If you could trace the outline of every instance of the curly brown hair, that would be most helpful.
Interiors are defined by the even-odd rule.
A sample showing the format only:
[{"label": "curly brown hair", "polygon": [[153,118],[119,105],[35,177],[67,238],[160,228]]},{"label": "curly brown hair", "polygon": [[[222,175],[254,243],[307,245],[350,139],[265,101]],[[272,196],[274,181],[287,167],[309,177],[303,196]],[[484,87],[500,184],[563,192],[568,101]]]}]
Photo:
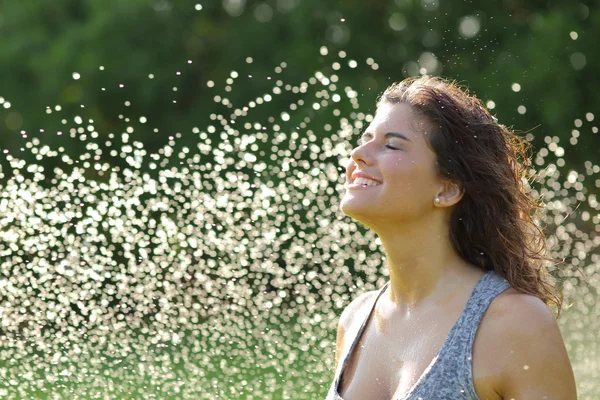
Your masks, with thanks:
[{"label": "curly brown hair", "polygon": [[550,306],[555,305],[559,317],[563,299],[547,269],[547,264],[559,262],[545,256],[548,252],[545,234],[535,221],[543,205],[530,196],[528,189],[531,145],[493,117],[479,99],[455,83],[439,77],[423,77],[406,79],[387,88],[377,103],[407,103],[430,123],[433,131],[427,140],[436,155],[436,167],[440,176],[461,184],[464,191],[463,197],[452,211],[450,219],[450,235],[454,248],[463,259],[485,270],[494,270],[507,279],[512,287],[518,291],[538,297]]}]

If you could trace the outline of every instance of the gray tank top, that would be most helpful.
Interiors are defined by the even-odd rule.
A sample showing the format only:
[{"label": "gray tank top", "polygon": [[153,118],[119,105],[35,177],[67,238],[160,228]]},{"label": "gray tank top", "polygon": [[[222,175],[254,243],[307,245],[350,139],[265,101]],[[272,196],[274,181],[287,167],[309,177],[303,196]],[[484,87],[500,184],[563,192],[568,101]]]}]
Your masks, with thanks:
[{"label": "gray tank top", "polygon": [[[492,301],[496,296],[510,287],[508,281],[493,271],[488,271],[478,282],[460,316],[450,331],[439,351],[430,364],[410,390],[404,396],[391,400],[451,400],[460,399],[479,400],[474,388],[472,373],[472,348],[476,331],[485,312]],[[341,357],[334,379],[327,396],[325,400],[344,400],[338,393],[339,382],[350,355],[355,347],[372,313],[378,299],[389,285],[389,280],[380,290],[372,303],[370,312],[363,322],[351,346]]]}]

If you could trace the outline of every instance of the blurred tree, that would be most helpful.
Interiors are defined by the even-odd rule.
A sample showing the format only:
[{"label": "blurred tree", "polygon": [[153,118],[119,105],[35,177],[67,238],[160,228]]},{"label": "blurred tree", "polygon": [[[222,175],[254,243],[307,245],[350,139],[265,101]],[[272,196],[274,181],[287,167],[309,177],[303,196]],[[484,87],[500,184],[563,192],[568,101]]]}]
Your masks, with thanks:
[{"label": "blurred tree", "polygon": [[[267,1],[225,0],[219,2],[128,0],[43,0],[35,2],[4,2],[0,11],[0,88],[4,108],[0,107],[0,147],[20,157],[32,159],[32,155],[18,154],[32,136],[53,147],[63,146],[75,159],[86,144],[68,137],[91,124],[101,146],[113,136],[133,129],[130,139],[141,141],[151,154],[180,132],[177,145],[193,147],[198,140],[191,127],[205,128],[211,122],[210,115],[223,107],[212,100],[216,93],[236,105],[245,104],[272,89],[273,68],[285,61],[285,83],[298,84],[317,71],[338,74],[343,85],[358,89],[363,111],[373,112],[376,96],[390,83],[411,75],[440,74],[466,84],[496,112],[500,122],[520,130],[532,130],[535,145],[544,145],[544,137],[557,137],[565,150],[564,161],[574,169],[597,157],[600,139],[587,124],[574,134],[574,119],[588,122],[599,107],[598,82],[594,74],[600,64],[596,40],[600,35],[600,13],[588,2],[506,0],[482,3],[429,0],[391,0],[322,2],[317,0],[277,0]],[[253,110],[253,119],[268,125],[269,117],[284,110],[285,95],[275,104]],[[331,61],[340,50],[359,66],[332,71]],[[218,87],[233,70],[239,72],[238,87],[227,93]],[[114,166],[124,161],[106,151],[98,158]],[[321,45],[329,48],[329,56],[318,56]],[[218,83],[214,91],[206,86],[209,79]],[[377,68],[364,64],[370,57]],[[81,116],[81,123],[73,123],[74,116]]]}]

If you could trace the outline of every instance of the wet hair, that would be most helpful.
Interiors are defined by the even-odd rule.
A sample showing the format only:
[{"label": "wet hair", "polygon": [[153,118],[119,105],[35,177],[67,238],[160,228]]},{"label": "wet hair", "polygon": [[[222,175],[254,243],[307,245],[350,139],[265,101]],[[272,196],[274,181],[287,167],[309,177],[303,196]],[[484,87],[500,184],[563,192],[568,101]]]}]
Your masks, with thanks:
[{"label": "wet hair", "polygon": [[462,258],[486,271],[493,270],[506,278],[515,290],[538,297],[548,305],[556,307],[558,319],[562,305],[563,298],[547,268],[557,262],[547,257],[548,250],[544,231],[535,223],[542,206],[530,194],[528,169],[530,165],[531,145],[493,117],[476,97],[453,82],[437,77],[420,77],[406,79],[387,88],[377,103],[408,103],[418,115],[424,116],[432,131],[425,138],[436,155],[436,169],[441,177],[460,184],[463,190],[463,197],[453,208],[450,218],[450,236],[453,246]]}]

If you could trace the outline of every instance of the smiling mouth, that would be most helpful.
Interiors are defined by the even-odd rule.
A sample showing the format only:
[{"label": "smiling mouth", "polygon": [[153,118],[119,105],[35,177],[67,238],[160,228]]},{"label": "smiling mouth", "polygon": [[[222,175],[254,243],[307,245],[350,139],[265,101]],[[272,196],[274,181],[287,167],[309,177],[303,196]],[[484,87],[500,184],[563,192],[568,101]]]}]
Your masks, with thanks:
[{"label": "smiling mouth", "polygon": [[357,178],[352,182],[347,184],[346,187],[348,189],[360,189],[373,188],[381,185],[381,183],[376,182],[368,180],[361,178]]},{"label": "smiling mouth", "polygon": [[372,187],[381,185],[381,183],[373,180],[360,177],[355,178],[350,184],[351,185]]},{"label": "smiling mouth", "polygon": [[351,183],[353,184],[349,184],[345,187],[348,189],[359,189],[374,188],[378,186],[380,185],[377,185],[373,186],[362,184],[355,184]]}]

